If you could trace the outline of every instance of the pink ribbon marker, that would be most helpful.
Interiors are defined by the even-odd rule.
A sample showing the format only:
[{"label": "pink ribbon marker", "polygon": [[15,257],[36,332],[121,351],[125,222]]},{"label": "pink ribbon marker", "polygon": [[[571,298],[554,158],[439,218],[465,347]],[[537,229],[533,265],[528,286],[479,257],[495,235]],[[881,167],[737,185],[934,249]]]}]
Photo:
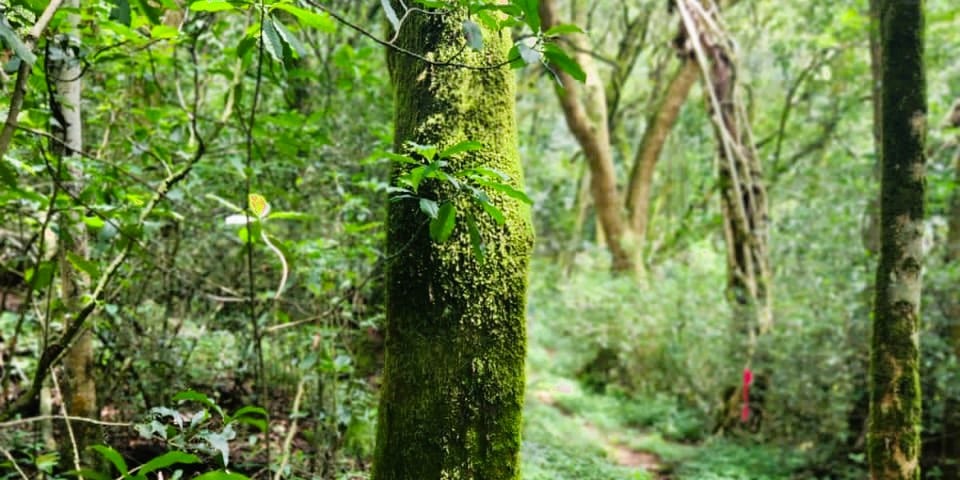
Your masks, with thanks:
[{"label": "pink ribbon marker", "polygon": [[743,375],[743,383],[742,387],[743,397],[743,403],[741,413],[741,421],[746,424],[750,417],[749,398],[749,388],[753,380],[753,372],[748,368],[744,368]]}]

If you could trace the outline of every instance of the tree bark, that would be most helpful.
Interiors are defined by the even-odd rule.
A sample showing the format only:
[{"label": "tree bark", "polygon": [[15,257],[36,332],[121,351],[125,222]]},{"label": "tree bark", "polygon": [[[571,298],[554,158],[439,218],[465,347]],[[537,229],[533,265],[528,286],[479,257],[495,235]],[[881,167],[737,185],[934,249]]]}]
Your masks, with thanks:
[{"label": "tree bark", "polygon": [[626,204],[629,213],[632,230],[637,240],[638,251],[642,252],[642,246],[645,242],[649,217],[650,195],[654,171],[667,138],[675,123],[692,87],[697,80],[699,72],[695,60],[685,58],[677,71],[671,79],[661,100],[649,121],[635,155],[628,185]]},{"label": "tree bark", "polygon": [[[76,195],[83,189],[84,175],[82,167],[77,164],[83,147],[81,109],[82,95],[82,65],[77,57],[79,15],[71,14],[64,26],[64,32],[58,33],[54,47],[64,53],[55,60],[47,59],[47,73],[52,80],[57,96],[51,100],[51,111],[54,117],[52,132],[54,139],[50,149],[60,157],[60,172],[69,174],[70,179],[62,183]],[[67,350],[63,360],[64,370],[63,399],[68,415],[95,419],[99,417],[94,372],[94,354],[92,333],[88,325]],[[61,285],[61,296],[65,310],[64,325],[70,325],[70,316],[78,313],[81,307],[80,294],[82,285],[89,284],[89,280],[71,265],[67,255],[87,258],[88,250],[85,227],[76,213],[65,212],[59,217],[60,229],[58,255]],[[97,426],[86,422],[70,423],[76,445],[61,440],[61,447],[66,452],[83,455],[87,447],[100,442],[101,433]],[[74,9],[80,6],[79,0],[68,0],[63,4]]]},{"label": "tree bark", "polygon": [[867,452],[871,478],[887,480],[920,478],[919,455],[920,448],[921,396],[919,372],[919,333],[925,177],[926,91],[923,58],[923,1],[905,2],[898,0],[880,0],[880,13],[882,113],[881,246],[876,282],[870,369],[871,394]]},{"label": "tree bark", "polygon": [[727,407],[722,410],[717,429],[731,428],[738,420],[749,421],[752,428],[759,427],[762,401],[768,377],[765,367],[765,353],[757,350],[758,338],[772,328],[771,285],[772,281],[767,236],[768,211],[766,189],[760,164],[743,107],[736,95],[736,67],[732,61],[731,46],[726,33],[705,27],[716,22],[701,15],[716,15],[715,10],[708,11],[698,7],[696,2],[676,1],[676,6],[683,27],[675,43],[698,63],[704,82],[704,86],[718,147],[718,173],[727,257],[727,293],[733,312],[733,333],[736,337],[734,345],[741,345],[733,353],[746,369],[751,369],[754,385],[748,411],[728,407],[741,405],[739,389],[733,388],[724,403]]},{"label": "tree bark", "polygon": [[[425,217],[415,202],[405,200],[390,202],[387,220],[388,245],[386,354],[372,479],[376,480],[445,479],[519,480],[520,431],[524,389],[525,329],[525,290],[533,237],[529,207],[493,191],[487,193],[505,214],[506,222],[501,226],[466,201],[456,200],[457,211],[474,210],[487,253],[483,262],[474,257],[465,222],[459,221],[451,238],[442,245],[431,241],[424,225]],[[465,140],[479,141],[484,149],[450,159],[450,171],[471,167],[490,167],[510,175],[515,188],[523,187],[515,115],[515,79],[509,67],[481,70],[431,66],[392,50],[387,57],[395,94],[395,148],[400,152],[409,141],[445,148]],[[438,59],[451,58],[461,52],[463,14],[431,15],[412,12],[403,25],[397,42],[402,47]],[[496,33],[484,29],[484,51],[462,50],[457,61],[475,65],[489,65],[504,62],[511,44],[509,31]],[[449,200],[451,191],[440,184],[422,185],[420,195]],[[400,175],[406,166],[399,165],[393,175]]]},{"label": "tree bark", "polygon": [[[617,272],[631,272],[636,266],[633,250],[627,243],[628,228],[623,215],[608,127],[607,105],[604,86],[598,71],[589,53],[591,49],[584,34],[577,33],[567,36],[576,51],[575,58],[587,75],[586,83],[581,87],[574,78],[559,69],[553,72],[561,82],[557,93],[568,127],[580,145],[591,171],[591,190],[598,220],[612,256],[612,269]],[[542,0],[539,5],[542,27],[545,30],[559,23],[554,0]]]}]

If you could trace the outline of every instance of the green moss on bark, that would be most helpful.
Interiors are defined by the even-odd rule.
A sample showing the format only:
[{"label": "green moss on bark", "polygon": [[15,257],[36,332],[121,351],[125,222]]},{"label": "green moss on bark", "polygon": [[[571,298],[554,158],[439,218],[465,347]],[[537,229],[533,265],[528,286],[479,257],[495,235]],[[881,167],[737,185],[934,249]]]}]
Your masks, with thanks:
[{"label": "green moss on bark", "polygon": [[[387,324],[385,365],[373,474],[375,480],[483,479],[500,480],[518,479],[525,350],[525,300],[527,272],[533,237],[528,207],[494,192],[488,192],[507,218],[502,227],[477,210],[478,227],[487,246],[485,261],[481,263],[473,255],[465,221],[460,220],[452,237],[445,244],[432,243],[416,201],[391,202],[388,212]],[[432,66],[395,51],[387,54],[395,93],[395,146],[399,151],[407,140],[444,148],[465,140],[479,141],[484,149],[451,159],[450,170],[476,166],[494,168],[511,176],[517,188],[522,185],[514,109],[514,77],[508,67],[476,71],[450,66]],[[453,59],[460,64],[485,65],[503,63],[510,45],[509,32],[495,33],[484,30],[485,49],[479,53],[463,47],[462,16],[412,14],[403,25],[397,42],[404,48],[435,60]],[[449,200],[451,192],[436,184],[424,184],[420,195]],[[462,212],[475,207],[458,199],[457,208]]]},{"label": "green moss on bark", "polygon": [[876,282],[876,294],[871,355],[871,382],[870,421],[867,451],[872,479],[919,479],[921,396],[919,373],[919,334],[923,219],[924,211],[926,99],[923,59],[923,1],[881,0],[879,4],[881,25],[881,129],[882,184],[881,189],[881,250]]}]

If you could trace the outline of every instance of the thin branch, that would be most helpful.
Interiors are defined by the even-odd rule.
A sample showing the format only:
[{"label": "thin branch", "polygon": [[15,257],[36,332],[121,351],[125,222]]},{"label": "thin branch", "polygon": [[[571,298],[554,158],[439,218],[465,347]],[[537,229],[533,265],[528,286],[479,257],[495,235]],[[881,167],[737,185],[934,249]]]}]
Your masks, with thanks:
[{"label": "thin branch", "polygon": [[25,418],[3,422],[0,422],[0,429],[11,428],[38,422],[50,420],[57,420],[79,422],[109,427],[130,427],[135,424],[128,422],[116,422],[104,421],[86,417],[63,415],[42,415]]},{"label": "thin branch", "polygon": [[[74,466],[76,470],[80,470],[80,463],[79,450],[78,446],[72,425],[66,410],[66,402],[60,402],[60,410],[65,421],[66,428],[72,449]],[[57,393],[60,398],[64,398],[64,394],[60,387],[59,381],[55,372],[51,372],[51,379]]]},{"label": "thin branch", "polygon": [[[3,129],[0,133],[0,162],[6,153],[13,136],[14,130],[17,125],[17,119],[25,97],[27,80],[32,70],[33,65],[22,58],[18,72],[18,76],[11,99],[6,120]],[[27,36],[25,43],[28,49],[32,51],[58,8],[64,0],[51,0]]]},{"label": "thin branch", "polygon": [[305,383],[308,377],[303,375],[298,383],[296,393],[293,402],[290,417],[290,426],[283,444],[281,460],[279,467],[275,473],[274,480],[281,480],[284,471],[289,461],[293,440],[298,430],[297,415],[300,409],[300,405],[304,390]]},{"label": "thin branch", "polygon": [[25,473],[19,466],[15,459],[12,455],[10,451],[9,451],[4,448],[0,447],[0,450],[13,466],[15,469],[24,480],[29,480],[29,477]]},{"label": "thin branch", "polygon": [[[70,321],[60,337],[45,347],[37,363],[37,367],[31,387],[11,403],[0,414],[0,420],[9,418],[29,404],[39,394],[40,388],[52,365],[59,361],[68,348],[83,330],[85,323],[103,298],[107,288],[133,249],[137,242],[128,242],[125,248],[115,256],[101,276],[95,288],[87,297],[86,303]],[[172,188],[183,180],[205,153],[205,144],[200,140],[195,154],[187,164],[164,179],[155,191],[153,196],[143,209],[135,226],[141,227],[149,216]]]}]

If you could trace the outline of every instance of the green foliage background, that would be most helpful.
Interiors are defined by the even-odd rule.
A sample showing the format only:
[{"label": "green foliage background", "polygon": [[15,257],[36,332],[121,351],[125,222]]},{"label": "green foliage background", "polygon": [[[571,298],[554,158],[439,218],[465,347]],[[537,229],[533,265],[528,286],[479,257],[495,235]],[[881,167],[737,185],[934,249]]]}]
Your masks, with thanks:
[{"label": "green foliage background", "polygon": [[[289,478],[364,478],[372,451],[376,398],[383,340],[383,230],[392,139],[392,102],[382,46],[307,4],[266,1],[272,33],[259,37],[257,9],[247,4],[204,1],[185,11],[173,1],[132,3],[128,25],[114,2],[81,2],[82,43],[77,47],[45,37],[41,58],[61,48],[78,48],[83,62],[84,156],[72,159],[84,178],[71,179],[49,151],[49,85],[40,61],[33,69],[14,141],[1,162],[16,178],[0,186],[0,273],[5,298],[21,298],[29,308],[0,313],[0,339],[18,338],[16,351],[3,350],[3,405],[26,389],[41,350],[58,334],[54,247],[39,234],[50,213],[80,212],[90,238],[89,263],[75,262],[75,268],[96,277],[127,243],[134,246],[94,317],[98,393],[114,419],[158,420],[151,409],[176,406],[172,395],[193,388],[230,412],[249,404],[263,405],[282,434],[296,417],[301,429],[286,471]],[[861,242],[876,194],[866,2],[740,2],[723,13],[738,42],[739,73],[770,192],[775,329],[765,340],[771,377],[760,431],[715,437],[713,429],[723,390],[740,379],[740,366],[729,360],[735,344],[725,290],[725,261],[714,161],[715,145],[699,87],[694,89],[667,143],[655,177],[645,279],[613,278],[590,209],[582,226],[577,221],[585,165],[557,107],[551,75],[536,65],[518,71],[521,150],[538,234],[529,301],[528,404],[523,455],[526,478],[659,478],[640,467],[617,464],[618,447],[653,454],[670,479],[861,478],[871,290],[876,258]],[[950,197],[954,194],[958,131],[941,122],[960,93],[960,10],[949,0],[927,0],[930,123],[928,253],[923,329],[925,434],[933,443],[945,433],[960,395],[955,343],[951,339],[960,268],[942,261]],[[677,63],[670,44],[677,24],[658,0],[596,3],[585,27],[600,58],[615,52],[625,18],[647,18],[646,43],[627,84],[613,144],[620,177],[624,179],[650,109]],[[281,263],[260,238],[223,221],[246,206],[248,192],[263,194],[274,212],[293,212],[260,225],[292,266],[290,280],[275,301]],[[28,429],[0,428],[0,441],[30,473],[53,470],[48,451]],[[383,38],[392,35],[378,2],[318,1]],[[206,150],[189,175],[140,226],[136,216],[165,176],[188,162],[201,146]],[[231,446],[238,469],[249,473],[266,461],[254,427],[247,425]],[[3,6],[4,27],[21,35],[32,25],[43,2],[19,0]],[[135,431],[110,434],[115,449],[138,461]],[[7,55],[2,89],[10,92],[15,66]],[[928,478],[935,478],[945,459],[925,458]],[[74,180],[83,186],[73,197],[57,184]],[[0,478],[17,478],[0,459]],[[297,413],[290,410],[299,389],[303,400]],[[266,440],[279,452],[283,435]],[[248,265],[246,235],[254,242]]]}]

